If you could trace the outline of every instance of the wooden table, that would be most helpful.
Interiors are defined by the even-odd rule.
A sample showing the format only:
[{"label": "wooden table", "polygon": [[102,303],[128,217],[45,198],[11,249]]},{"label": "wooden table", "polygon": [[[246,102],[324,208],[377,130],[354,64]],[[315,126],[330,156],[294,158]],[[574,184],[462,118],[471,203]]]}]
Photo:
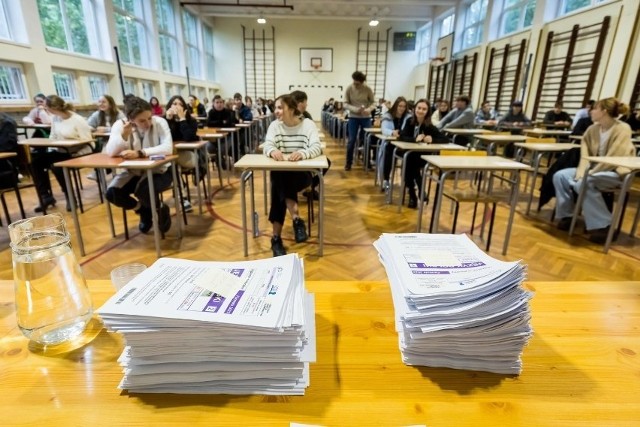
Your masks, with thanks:
[{"label": "wooden table", "polygon": [[[430,229],[429,233],[437,233],[444,186],[448,175],[460,171],[485,172],[513,172],[513,180],[508,180],[512,185],[509,205],[510,209],[502,254],[506,256],[510,237],[515,210],[517,204],[520,179],[520,171],[532,171],[531,167],[522,163],[496,156],[479,157],[475,156],[440,156],[429,155],[420,157],[428,163],[424,166],[422,187],[424,188],[428,169],[432,167],[439,169],[440,173],[435,200],[433,206]],[[424,201],[424,192],[420,192],[417,226],[417,232],[421,232],[421,224]]]},{"label": "wooden table", "polygon": [[569,130],[561,130],[556,128],[542,129],[535,128],[529,129],[524,130],[524,134],[539,137],[555,137],[557,140],[561,136],[569,136],[572,132]]},{"label": "wooden table", "polygon": [[246,154],[236,163],[236,167],[242,170],[241,179],[241,202],[243,233],[243,239],[244,257],[248,256],[247,222],[246,217],[246,184],[248,181],[251,189],[251,197],[252,233],[255,238],[259,235],[258,218],[258,214],[255,208],[255,204],[253,180],[253,171],[263,171],[266,177],[266,172],[271,171],[297,171],[302,172],[306,171],[316,173],[319,178],[319,202],[318,225],[319,256],[323,256],[324,216],[324,182],[322,170],[328,168],[327,156],[323,155],[310,159],[293,162],[289,161],[277,161],[262,154]]},{"label": "wooden table", "polygon": [[[386,282],[350,282],[308,281],[305,287],[316,296],[317,362],[310,365],[310,385],[305,396],[273,397],[263,396],[132,394],[116,389],[123,375],[116,360],[124,348],[121,335],[105,332],[97,320],[91,323],[83,338],[92,342],[71,352],[56,354],[55,350],[41,351],[21,335],[15,323],[13,282],[0,280],[0,348],[2,371],[0,410],[4,426],[200,426],[288,426],[292,422],[330,426],[405,426],[419,424],[430,426],[480,427],[640,426],[639,368],[640,338],[638,329],[640,282],[528,282],[525,287],[536,292],[531,302],[533,336],[523,353],[523,373],[515,376],[439,368],[405,366],[401,361],[391,296]],[[108,280],[88,280],[95,307],[100,307],[114,292]]]},{"label": "wooden table", "polygon": [[[542,143],[527,142],[523,143],[516,143],[514,144],[518,149],[515,160],[522,162],[525,151],[531,151],[532,154],[531,165],[533,167],[531,188],[527,205],[526,214],[529,215],[537,178],[539,172],[541,159],[545,154],[565,152],[573,148],[578,148],[578,146],[572,143]],[[525,183],[525,190],[527,186]]]},{"label": "wooden table", "polygon": [[17,130],[21,130],[21,132],[18,132],[18,135],[22,135],[26,138],[29,138],[27,132],[28,129],[40,129],[46,131],[48,135],[51,129],[51,124],[36,124],[30,125],[22,123],[18,123],[20,124],[17,124]]},{"label": "wooden table", "polygon": [[[607,157],[589,156],[585,159],[589,161],[589,167],[586,172],[585,177],[589,175],[590,170],[597,164],[603,164],[616,167],[622,167],[630,169],[630,173],[626,175],[622,181],[621,188],[612,215],[612,220],[603,250],[605,254],[608,252],[613,238],[614,233],[620,220],[626,195],[630,188],[636,175],[640,172],[640,157]],[[569,232],[570,237],[573,233],[577,220],[582,208],[587,186],[583,184],[577,198]],[[632,230],[630,234],[634,236],[638,218],[637,213]]]},{"label": "wooden table", "polygon": [[[222,140],[227,141],[227,138],[230,133],[220,131],[214,128],[203,128],[198,130],[197,134],[200,138],[209,142],[215,142],[217,147],[217,162],[220,187],[223,187],[222,158],[224,153],[221,144]],[[228,172],[227,177],[228,183],[230,183],[231,168],[232,162],[227,154],[227,168]],[[237,130],[233,127],[234,132]],[[206,154],[209,155],[208,149]]]},{"label": "wooden table", "polygon": [[494,132],[483,128],[445,128],[441,131],[453,135],[452,142],[455,143],[456,137],[460,135],[461,136],[474,136],[482,134],[490,134]]},{"label": "wooden table", "polygon": [[399,151],[403,153],[402,158],[401,180],[400,189],[402,195],[400,198],[398,208],[399,213],[401,210],[404,199],[404,195],[405,177],[407,161],[409,154],[416,152],[421,153],[436,153],[442,150],[466,151],[467,148],[459,145],[450,143],[446,144],[422,143],[398,141],[390,141],[395,146],[392,159],[392,168],[390,176],[390,187],[389,189],[387,203],[392,204],[395,171],[396,167],[396,163],[395,159],[400,157],[398,153]]},{"label": "wooden table", "polygon": [[505,145],[510,143],[521,142],[526,142],[526,137],[522,135],[513,135],[491,134],[480,134],[476,135],[476,139],[488,143],[487,152],[490,155],[496,155],[496,145]]},{"label": "wooden table", "polygon": [[[104,169],[112,169],[119,168],[146,171],[147,175],[152,215],[155,244],[157,256],[161,257],[160,240],[160,234],[153,177],[153,170],[167,163],[172,163],[172,174],[174,194],[179,195],[178,182],[176,168],[177,155],[172,155],[160,160],[154,160],[152,164],[147,164],[148,159],[140,159],[139,165],[130,164],[136,160],[129,161],[129,165],[123,166],[124,159],[120,157],[111,157],[104,153],[97,153],[75,158],[55,163],[54,166],[62,167],[64,172],[68,194],[72,194],[72,186],[69,176],[69,169],[89,168],[97,169],[101,176],[99,180],[104,187],[100,190],[106,195],[106,179],[104,175]],[[84,243],[73,196],[70,200],[75,229],[79,244],[81,255],[85,255]],[[181,212],[183,208],[181,200],[176,200],[176,218],[178,226],[178,237],[181,238],[182,234]],[[115,236],[115,232],[109,202],[105,196],[108,217],[111,224],[112,235]]]},{"label": "wooden table", "polygon": [[[372,146],[371,141],[374,133],[380,133],[381,129],[380,127],[371,127],[367,128],[363,128],[364,135],[363,160],[364,163],[363,168],[367,173],[370,165],[369,152]],[[356,149],[357,151],[357,146]]]},{"label": "wooden table", "polygon": [[[379,183],[382,187],[384,178],[384,166],[386,155],[386,148],[389,143],[398,139],[394,136],[386,136],[382,134],[376,134],[375,137],[380,141],[378,149],[379,150],[379,154],[377,158],[376,172],[374,176],[374,186]],[[386,199],[386,203],[390,203],[389,195],[387,191]],[[387,190],[383,188],[383,190]]]}]

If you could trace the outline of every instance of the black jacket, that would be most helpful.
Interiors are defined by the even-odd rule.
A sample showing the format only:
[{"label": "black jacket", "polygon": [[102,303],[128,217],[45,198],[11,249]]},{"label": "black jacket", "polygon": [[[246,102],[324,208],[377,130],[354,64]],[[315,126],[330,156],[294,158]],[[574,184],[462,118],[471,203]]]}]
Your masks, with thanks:
[{"label": "black jacket", "polygon": [[433,143],[448,143],[450,142],[446,136],[439,131],[436,127],[431,124],[424,123],[421,125],[417,125],[411,118],[407,123],[402,130],[398,138],[400,141],[411,142],[416,142],[417,135],[422,134],[432,137]]},{"label": "black jacket", "polygon": [[208,127],[214,127],[218,128],[223,127],[233,127],[237,123],[234,112],[230,110],[225,108],[221,111],[217,111],[214,107],[209,111],[206,123]]}]

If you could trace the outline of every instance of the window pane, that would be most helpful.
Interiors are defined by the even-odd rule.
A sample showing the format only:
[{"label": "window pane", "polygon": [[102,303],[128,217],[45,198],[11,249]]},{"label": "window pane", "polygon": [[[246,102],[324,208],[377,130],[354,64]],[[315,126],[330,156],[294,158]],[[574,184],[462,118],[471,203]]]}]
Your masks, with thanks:
[{"label": "window pane", "polygon": [[198,45],[197,32],[197,22],[195,17],[189,13],[185,11],[183,14],[183,20],[185,35],[185,39],[188,44],[194,45]]},{"label": "window pane", "polygon": [[82,0],[66,0],[66,9],[67,17],[70,27],[71,38],[73,46],[73,51],[89,55],[90,51],[85,24],[84,14],[82,7]]},{"label": "window pane", "polygon": [[101,76],[89,76],[89,82],[91,98],[94,101],[104,94],[108,93],[108,90],[106,78]]},{"label": "window pane", "polygon": [[163,31],[167,32],[171,34],[175,34],[175,16],[173,6],[171,0],[156,0],[156,13],[158,21],[159,29]]},{"label": "window pane", "polygon": [[76,94],[74,76],[68,73],[62,72],[53,72],[54,86],[55,86],[57,95],[66,100],[74,100],[77,98]]},{"label": "window pane", "polygon": [[5,100],[26,100],[27,96],[21,68],[13,66],[0,64],[0,99]]},{"label": "window pane", "polygon": [[172,38],[165,35],[160,35],[159,40],[161,55],[162,66],[164,71],[176,73],[178,72],[178,67],[179,65],[177,55],[177,45],[176,40]]},{"label": "window pane", "polygon": [[5,11],[4,2],[0,0],[0,38],[9,39],[11,39],[11,36],[9,28],[9,22],[7,18],[7,15]]},{"label": "window pane", "polygon": [[128,46],[128,34],[127,21],[122,15],[116,14],[115,17],[117,33],[119,50],[120,60],[126,63],[131,63],[131,59]]},{"label": "window pane", "polygon": [[61,49],[68,50],[67,41],[62,17],[61,8],[58,0],[38,0],[38,11],[39,13],[41,26],[44,34],[45,41],[47,46]]},{"label": "window pane", "polygon": [[593,0],[565,0],[564,3],[564,9],[563,14],[569,13],[575,10],[586,7],[591,5],[592,1]]},{"label": "window pane", "polygon": [[513,10],[506,11],[503,18],[503,29],[504,27],[503,33],[506,34],[517,31],[519,29],[520,13],[520,9],[511,9]]},{"label": "window pane", "polygon": [[476,44],[476,40],[477,34],[476,35],[477,27],[472,27],[466,28],[463,34],[463,48],[467,48],[468,47],[473,46]]},{"label": "window pane", "polygon": [[135,94],[135,86],[136,88],[135,81],[132,79],[126,78],[124,79],[125,93],[128,94]]},{"label": "window pane", "polygon": [[132,22],[129,22],[130,26],[129,31],[129,37],[130,47],[132,52],[133,58],[133,63],[137,65],[142,65],[142,47],[140,41],[144,39],[145,33],[144,28],[142,24],[136,21]]},{"label": "window pane", "polygon": [[535,11],[536,4],[535,0],[530,0],[526,5],[524,21],[524,26],[525,28],[531,26],[532,24]]}]

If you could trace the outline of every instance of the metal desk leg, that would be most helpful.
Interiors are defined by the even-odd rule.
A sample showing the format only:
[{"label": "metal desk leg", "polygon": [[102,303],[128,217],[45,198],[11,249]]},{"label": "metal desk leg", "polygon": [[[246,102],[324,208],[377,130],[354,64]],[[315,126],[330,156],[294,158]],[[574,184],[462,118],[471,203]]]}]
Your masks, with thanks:
[{"label": "metal desk leg", "polygon": [[[200,172],[198,158],[198,150],[197,148],[193,151],[195,156],[196,162],[195,169],[196,187],[199,205],[199,212],[201,216],[203,213],[203,206],[202,208],[203,203],[200,186]],[[187,181],[187,187],[189,184],[187,179]]]},{"label": "metal desk leg", "polygon": [[173,189],[175,197],[177,229],[177,234],[178,238],[182,238],[182,222],[184,219],[184,207],[182,199],[181,201],[178,185],[180,185],[178,178],[180,175],[180,168],[176,161],[171,165],[173,184]]},{"label": "metal desk leg", "polygon": [[[418,215],[416,232],[419,233],[421,232],[421,228],[422,218],[424,207],[424,191],[422,191],[419,196]],[[421,186],[425,189],[426,182],[426,178],[429,165],[427,161],[423,169],[422,180]]]},{"label": "metal desk leg", "polygon": [[242,222],[242,228],[243,242],[244,256],[247,257],[248,255],[248,246],[247,231],[246,208],[246,189],[245,187],[247,179],[252,175],[252,170],[246,170],[242,172],[240,180],[241,190],[241,200]]},{"label": "metal desk leg", "polygon": [[[635,177],[637,172],[631,172],[625,176],[619,194],[617,203],[615,205],[614,210],[612,214],[612,220],[605,243],[603,250],[604,254],[608,253],[611,244],[616,230],[618,228],[618,224],[621,218],[624,201],[626,195]],[[635,219],[634,222],[635,225]]]},{"label": "metal desk leg", "polygon": [[[400,188],[401,194],[398,207],[398,212],[400,213],[402,209],[403,201],[404,203],[405,188],[406,184],[405,179],[406,170],[408,157],[412,150],[407,150],[403,156],[403,160],[401,172],[401,181]],[[395,153],[394,156],[395,159]]]},{"label": "metal desk leg", "polygon": [[513,184],[512,199],[510,202],[510,210],[506,233],[504,242],[503,247],[502,255],[506,256],[512,228],[513,220],[515,214],[516,206],[518,200],[520,180],[520,172],[515,170],[515,179]]},{"label": "metal desk leg", "polygon": [[586,180],[588,177],[591,170],[595,164],[590,162],[589,166],[584,175],[583,180],[577,200],[575,204],[574,211],[570,227],[568,234],[572,237],[577,221],[577,219],[581,211],[582,206],[586,191],[587,184]]},{"label": "metal desk leg", "polygon": [[156,252],[158,258],[161,257],[160,238],[160,233],[158,221],[158,216],[153,178],[153,174],[150,168],[147,172],[147,176],[151,207],[152,219]]},{"label": "metal desk leg", "polygon": [[444,189],[444,185],[446,181],[448,175],[452,171],[445,171],[441,173],[436,190],[436,196],[434,202],[433,211],[430,226],[429,233],[437,233],[439,224],[439,217]]},{"label": "metal desk leg", "polygon": [[107,185],[106,184],[106,175],[104,169],[96,169],[99,178],[98,183],[99,187],[99,191],[101,191],[104,196],[106,206],[107,214],[109,220],[112,237],[116,238],[115,228],[110,203],[106,196]]},{"label": "metal desk leg", "polygon": [[70,177],[69,168],[65,167],[63,169],[67,191],[67,194],[71,195],[69,201],[71,205],[73,219],[76,232],[80,249],[80,252],[82,256],[86,255],[80,226],[78,217],[76,204],[71,181]]},{"label": "metal desk leg", "polygon": [[322,172],[322,168],[318,170],[319,184],[319,207],[318,222],[319,220],[318,228],[319,250],[319,256],[323,256],[324,230],[324,181]]},{"label": "metal desk leg", "polygon": [[527,204],[526,215],[529,215],[535,189],[535,185],[538,173],[540,163],[544,153],[538,153],[534,151],[532,154],[534,161],[533,167],[532,180],[531,189]]}]

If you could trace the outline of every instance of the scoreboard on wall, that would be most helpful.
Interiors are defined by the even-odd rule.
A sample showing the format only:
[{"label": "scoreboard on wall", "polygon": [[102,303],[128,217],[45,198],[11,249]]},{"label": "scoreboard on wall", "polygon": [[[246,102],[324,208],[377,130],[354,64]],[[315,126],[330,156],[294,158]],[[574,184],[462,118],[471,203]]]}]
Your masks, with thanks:
[{"label": "scoreboard on wall", "polygon": [[415,50],[416,38],[416,32],[394,32],[393,43],[393,51],[411,51]]}]

